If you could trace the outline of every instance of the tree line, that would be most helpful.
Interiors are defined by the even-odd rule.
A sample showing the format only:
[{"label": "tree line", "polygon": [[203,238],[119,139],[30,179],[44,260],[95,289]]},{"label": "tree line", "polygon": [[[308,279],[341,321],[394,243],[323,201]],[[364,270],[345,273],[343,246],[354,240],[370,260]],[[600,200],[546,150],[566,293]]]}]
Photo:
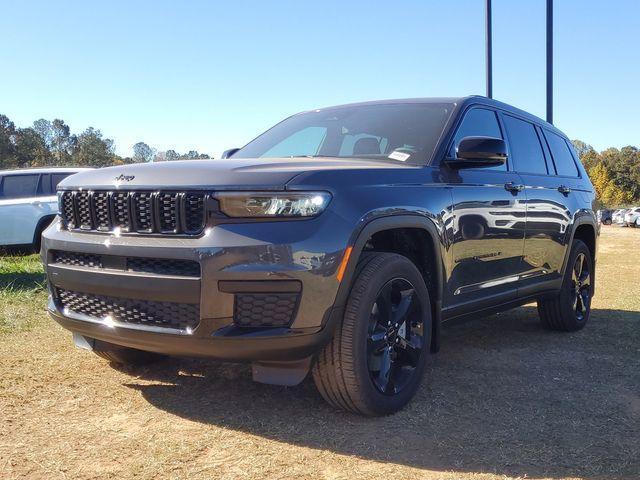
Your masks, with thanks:
[{"label": "tree line", "polygon": [[[90,127],[79,134],[72,134],[70,128],[62,119],[47,120],[43,119],[36,120],[31,127],[19,128],[5,115],[0,114],[0,169],[52,166],[82,166],[99,167],[156,161],[169,161],[185,159],[208,159],[213,157],[195,150],[181,154],[172,149],[160,152],[141,141],[134,145],[132,156],[122,157],[116,154],[113,140],[105,137],[100,130]],[[611,148],[598,152],[591,146],[580,140],[572,141],[590,177],[596,191],[599,206],[611,208],[640,203],[640,150],[633,146],[626,146],[620,149]]]},{"label": "tree line", "polygon": [[210,155],[193,150],[180,155],[174,150],[158,151],[143,142],[136,143],[133,147],[133,156],[122,157],[116,154],[113,140],[105,137],[100,130],[90,127],[78,134],[73,134],[67,124],[61,119],[48,120],[44,119],[36,120],[31,127],[19,128],[6,115],[0,114],[0,169],[6,169],[54,166],[70,166],[99,167],[155,161],[166,161],[186,159],[210,159]]},{"label": "tree line", "polygon": [[594,186],[599,207],[613,208],[627,206],[640,203],[640,150],[634,146],[626,146],[620,149],[611,148],[598,152],[591,146],[580,140],[573,140],[572,142]]}]

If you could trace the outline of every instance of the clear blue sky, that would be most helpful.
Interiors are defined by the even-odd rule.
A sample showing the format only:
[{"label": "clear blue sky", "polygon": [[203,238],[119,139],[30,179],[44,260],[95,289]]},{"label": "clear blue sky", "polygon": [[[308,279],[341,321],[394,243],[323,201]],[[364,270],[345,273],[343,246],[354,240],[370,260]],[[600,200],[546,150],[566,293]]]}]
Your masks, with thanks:
[{"label": "clear blue sky", "polygon": [[[0,1],[0,111],[24,127],[39,118],[63,118],[77,134],[89,125],[101,129],[106,136],[115,140],[118,154],[130,154],[133,143],[143,141],[158,149],[199,150],[218,156],[223,149],[241,145],[285,116],[305,109],[363,100],[428,96],[453,96],[484,93],[484,0],[348,1],[120,1]],[[555,124],[573,138],[580,138],[599,149],[640,143],[640,1],[555,0]],[[494,0],[494,97],[545,117],[545,0]]]}]

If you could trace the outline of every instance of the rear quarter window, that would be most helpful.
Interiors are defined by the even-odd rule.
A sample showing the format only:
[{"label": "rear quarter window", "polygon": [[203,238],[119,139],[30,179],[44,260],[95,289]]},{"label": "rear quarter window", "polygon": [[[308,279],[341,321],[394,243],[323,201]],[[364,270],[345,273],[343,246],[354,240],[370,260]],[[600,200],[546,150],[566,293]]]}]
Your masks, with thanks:
[{"label": "rear quarter window", "polygon": [[575,177],[579,177],[579,172],[572,154],[566,140],[558,135],[543,128],[543,133],[545,137],[551,153],[558,175],[562,176]]}]

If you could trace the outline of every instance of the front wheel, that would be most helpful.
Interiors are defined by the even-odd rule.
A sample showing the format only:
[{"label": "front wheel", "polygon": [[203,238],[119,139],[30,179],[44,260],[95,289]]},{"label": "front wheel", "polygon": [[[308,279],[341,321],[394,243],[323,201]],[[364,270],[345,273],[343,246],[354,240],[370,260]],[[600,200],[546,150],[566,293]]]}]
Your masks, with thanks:
[{"label": "front wheel", "polygon": [[407,257],[390,253],[371,252],[363,255],[356,268],[356,276],[347,303],[342,323],[336,330],[333,340],[321,351],[313,369],[313,377],[318,390],[327,402],[338,408],[369,416],[385,415],[398,411],[410,401],[420,384],[429,350],[431,335],[431,308],[429,294],[421,273]]},{"label": "front wheel", "polygon": [[556,297],[538,301],[538,311],[542,323],[547,329],[562,331],[575,331],[583,328],[589,319],[591,308],[591,299],[593,292],[593,261],[590,250],[582,240],[574,240],[560,292]]}]

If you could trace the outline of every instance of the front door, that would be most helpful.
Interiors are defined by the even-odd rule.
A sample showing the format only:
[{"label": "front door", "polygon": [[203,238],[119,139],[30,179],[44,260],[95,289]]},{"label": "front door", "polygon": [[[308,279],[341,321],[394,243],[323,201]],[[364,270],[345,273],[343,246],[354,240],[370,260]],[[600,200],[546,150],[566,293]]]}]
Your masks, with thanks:
[{"label": "front door", "polygon": [[[523,268],[522,260],[526,219],[525,196],[521,177],[510,169],[510,160],[498,167],[446,170],[447,181],[452,187],[454,220],[452,238],[452,261],[444,303],[446,316],[452,316],[517,298],[519,276]],[[475,107],[467,111],[455,135],[450,155],[455,155],[454,149],[462,138],[469,136],[486,136],[500,138],[504,136],[495,112],[488,109]]]}]

